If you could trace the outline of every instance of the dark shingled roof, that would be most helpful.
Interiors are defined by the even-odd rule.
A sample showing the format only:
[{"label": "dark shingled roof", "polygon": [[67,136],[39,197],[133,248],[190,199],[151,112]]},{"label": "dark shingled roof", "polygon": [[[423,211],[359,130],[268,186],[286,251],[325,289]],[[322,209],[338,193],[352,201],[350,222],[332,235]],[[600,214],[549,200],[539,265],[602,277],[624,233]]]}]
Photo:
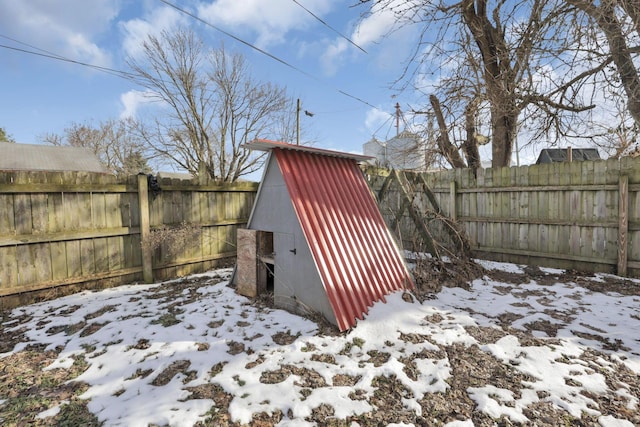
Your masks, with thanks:
[{"label": "dark shingled roof", "polygon": [[[566,162],[568,159],[568,149],[564,148],[564,149],[542,149],[536,163],[537,164],[559,162]],[[598,160],[601,159],[597,149],[593,148],[588,148],[584,149],[580,148],[572,148],[572,161]]]},{"label": "dark shingled roof", "polygon": [[10,143],[0,143],[0,171],[75,171],[105,173],[110,173],[100,162],[98,158],[90,149],[81,147],[56,146]]}]

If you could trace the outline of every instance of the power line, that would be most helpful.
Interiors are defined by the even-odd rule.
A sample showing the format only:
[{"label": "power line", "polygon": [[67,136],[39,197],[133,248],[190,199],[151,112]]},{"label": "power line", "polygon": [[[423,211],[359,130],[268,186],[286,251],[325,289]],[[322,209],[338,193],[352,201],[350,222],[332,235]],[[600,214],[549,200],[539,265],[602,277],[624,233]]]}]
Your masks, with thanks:
[{"label": "power line", "polygon": [[334,89],[339,93],[345,96],[349,97],[366,105],[370,107],[375,109],[380,110],[379,108],[360,98],[356,96],[350,94],[344,91],[339,89]]},{"label": "power line", "polygon": [[83,66],[111,74],[124,79],[131,80],[137,76],[134,74],[119,70],[71,59],[20,41],[5,35],[0,34],[0,37],[10,40],[14,42],[31,48],[36,50],[28,50],[17,47],[0,44],[0,48],[3,48],[28,54],[47,58]]},{"label": "power line", "polygon": [[[0,34],[0,37],[5,38],[20,44],[31,47],[33,49],[40,51],[40,52],[19,48],[17,47],[0,44],[0,48],[3,48],[16,51],[23,53],[75,64],[91,68],[114,75],[123,79],[136,81],[139,75],[115,69],[110,68],[87,63],[80,61],[67,58],[62,56],[28,44],[4,35]],[[379,108],[360,98],[338,89],[334,89],[339,93],[371,107],[375,109],[380,110]],[[322,82],[321,80],[297,68],[292,66],[295,70],[300,72],[315,80]]]},{"label": "power line", "polygon": [[[62,56],[52,53],[47,53],[37,52],[13,46],[8,46],[0,43],[0,48],[14,50],[18,52],[27,53],[30,55],[40,56],[45,58],[54,59],[59,61],[68,62],[72,64],[80,65],[120,77],[127,80],[133,80],[137,75],[123,71],[97,65],[91,64],[73,59],[66,58]],[[42,49],[35,47],[32,48],[46,52]]]},{"label": "power line", "polygon": [[290,68],[307,76],[315,79],[314,76],[280,58],[226,31],[220,28],[184,9],[166,0],[160,0],[161,2],[190,17],[218,31],[244,45],[259,52],[260,53]]},{"label": "power line", "polygon": [[[197,16],[190,12],[174,4],[167,0],[158,0],[163,3],[184,14],[216,30],[246,46],[276,61],[281,64],[298,72],[316,81],[324,84],[330,87],[328,84],[317,77],[262,49],[226,31]],[[334,87],[333,89],[339,93],[355,100],[377,110],[382,111],[377,107],[366,101],[356,96],[350,94],[344,91]]]},{"label": "power line", "polygon": [[0,37],[1,37],[14,42],[37,50],[45,53],[51,55],[62,58],[62,56],[46,50],[37,47],[8,36],[1,34],[0,33]]},{"label": "power line", "polygon": [[[100,66],[71,59],[21,41],[5,35],[0,34],[0,38],[4,38],[14,42],[31,48],[37,50],[34,51],[6,45],[0,43],[0,48],[3,48],[19,52],[83,66],[94,69],[131,81],[137,82],[138,74],[123,71],[107,67]],[[348,93],[340,89],[334,88],[338,93],[351,98],[372,108],[379,111],[386,112],[362,99]],[[321,81],[317,78],[295,67],[291,66],[292,68],[326,85],[326,83]],[[390,115],[384,123],[373,133],[374,137],[377,132],[394,117]],[[336,112],[321,112],[317,114],[330,114]],[[274,57],[277,61],[288,65],[287,63]],[[246,42],[242,41],[243,44],[251,45]],[[265,52],[270,58],[272,55]],[[231,34],[230,37],[236,38]],[[306,114],[313,115],[317,113]],[[352,111],[350,110],[341,110],[344,111]]]},{"label": "power line", "polygon": [[[0,34],[0,37],[31,48],[36,50],[28,50],[17,47],[0,44],[0,48],[3,48],[19,52],[83,66],[114,75],[121,78],[135,81],[138,75],[124,71],[92,64],[77,60],[71,59],[20,41],[8,36]],[[258,47],[218,27],[178,6],[173,4],[167,0],[159,0],[162,2],[180,12],[210,27],[276,61],[318,82],[330,87],[332,87],[317,77]],[[331,88],[341,94],[379,111],[384,111],[363,99],[340,89],[333,87]]]},{"label": "power line", "polygon": [[366,54],[367,53],[364,49],[349,38],[334,28],[322,19],[296,0],[291,0],[295,3],[324,25],[357,48]]}]

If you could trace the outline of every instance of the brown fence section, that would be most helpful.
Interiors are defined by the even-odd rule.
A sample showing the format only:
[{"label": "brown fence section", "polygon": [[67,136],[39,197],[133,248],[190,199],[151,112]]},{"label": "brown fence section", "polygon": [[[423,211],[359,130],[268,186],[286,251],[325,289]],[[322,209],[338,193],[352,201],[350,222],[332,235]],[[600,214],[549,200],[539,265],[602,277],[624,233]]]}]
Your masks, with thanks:
[{"label": "brown fence section", "polygon": [[[463,226],[476,256],[487,259],[587,271],[615,272],[622,275],[640,277],[640,158],[625,158],[621,160],[578,162],[478,170],[476,175],[468,169],[419,174],[402,173],[404,185],[390,185],[385,173],[366,171],[372,188],[381,198],[380,203],[383,214],[408,249],[412,249],[419,231],[410,212],[419,212],[431,233],[444,238],[445,233],[433,228],[438,222],[429,220],[435,215],[426,213],[434,208],[431,195],[444,216],[457,219]],[[424,188],[431,190],[429,195],[425,193]],[[402,218],[395,217],[400,210]]]},{"label": "brown fence section", "polygon": [[[71,172],[54,173],[0,172],[0,298],[3,306],[14,306],[40,297],[44,291],[53,292],[63,288],[82,289],[110,286],[142,280],[159,280],[209,269],[224,259],[235,255],[236,230],[247,222],[257,189],[256,183],[240,183],[224,186],[195,184],[190,181],[166,179],[159,183],[159,191],[154,185],[149,188],[146,176],[132,176],[123,181],[108,175]],[[147,244],[141,244],[143,235]]]}]

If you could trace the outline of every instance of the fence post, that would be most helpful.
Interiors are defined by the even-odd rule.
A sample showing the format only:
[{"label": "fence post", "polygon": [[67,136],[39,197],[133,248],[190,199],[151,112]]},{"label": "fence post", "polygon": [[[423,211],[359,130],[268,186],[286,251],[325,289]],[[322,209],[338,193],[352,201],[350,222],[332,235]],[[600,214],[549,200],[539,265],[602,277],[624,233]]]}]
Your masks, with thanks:
[{"label": "fence post", "polygon": [[450,209],[450,217],[452,221],[456,221],[457,219],[456,208],[456,183],[457,182],[454,181],[450,182],[450,196],[449,194],[450,201],[449,199],[450,205],[449,203]]},{"label": "fence post", "polygon": [[628,216],[628,202],[629,198],[628,189],[628,176],[620,176],[619,181],[619,220],[618,243],[618,251],[617,274],[621,276],[627,276],[627,262]]},{"label": "fence post", "polygon": [[143,174],[138,174],[138,190],[140,226],[143,276],[143,280],[147,283],[153,283],[152,255],[151,245],[147,244],[150,236],[150,223],[149,206],[148,187],[147,176]]}]

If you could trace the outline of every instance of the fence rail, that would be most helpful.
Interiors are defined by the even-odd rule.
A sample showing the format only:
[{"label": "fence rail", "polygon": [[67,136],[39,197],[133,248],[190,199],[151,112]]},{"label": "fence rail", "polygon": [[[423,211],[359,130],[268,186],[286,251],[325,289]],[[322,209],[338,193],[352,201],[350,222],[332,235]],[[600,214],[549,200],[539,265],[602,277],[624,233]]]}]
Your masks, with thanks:
[{"label": "fence rail", "polygon": [[[406,172],[407,177],[424,181],[433,194],[442,214],[455,219],[463,226],[476,256],[496,260],[586,271],[615,272],[622,275],[640,276],[640,158],[625,158],[620,160],[577,162],[478,170],[476,174],[470,169],[444,171],[417,175]],[[394,187],[387,189],[384,200],[380,200],[381,209],[390,224],[395,224],[397,233],[406,248],[413,248],[416,227],[407,215],[399,222],[393,214],[402,203],[402,192]],[[384,172],[366,171],[373,191],[380,191],[385,179]],[[424,213],[433,207],[426,194],[415,194],[413,202],[419,211]],[[431,230],[436,236],[439,230]]]},{"label": "fence rail", "polygon": [[[256,183],[239,183],[227,186],[196,184],[190,181],[163,179],[157,192],[149,190],[146,176],[133,176],[121,181],[109,175],[70,172],[54,173],[2,172],[0,176],[0,303],[3,308],[33,301],[33,296],[63,288],[80,289],[109,286],[143,280],[160,280],[209,269],[235,254],[236,230],[246,224],[257,190]],[[431,194],[414,194],[409,207],[399,188],[389,187],[380,203],[381,212],[410,250],[417,234],[413,216],[425,212],[437,204],[441,215],[456,219],[464,227],[476,256],[489,259],[587,271],[613,272],[640,277],[640,159],[617,160],[550,164],[510,168],[443,171],[412,176],[428,186]],[[368,170],[366,174],[373,191],[379,192],[386,178],[384,172]],[[430,233],[444,240],[447,234],[433,226],[434,222],[428,224]],[[162,237],[182,227],[188,230],[177,239]],[[155,241],[156,245],[142,245],[143,241]]]},{"label": "fence rail", "polygon": [[[49,291],[76,284],[78,288],[103,287],[141,280],[152,281],[205,270],[214,266],[223,259],[235,256],[235,235],[237,228],[246,224],[257,189],[256,183],[240,183],[228,185],[199,185],[189,181],[165,179],[160,182],[160,191],[149,191],[146,176],[132,176],[120,181],[110,175],[73,172],[1,172],[0,177],[0,297],[2,306],[14,306],[34,298],[33,291]],[[192,232],[178,241],[171,240],[172,230],[190,226]],[[142,246],[143,236],[156,244]]]}]

